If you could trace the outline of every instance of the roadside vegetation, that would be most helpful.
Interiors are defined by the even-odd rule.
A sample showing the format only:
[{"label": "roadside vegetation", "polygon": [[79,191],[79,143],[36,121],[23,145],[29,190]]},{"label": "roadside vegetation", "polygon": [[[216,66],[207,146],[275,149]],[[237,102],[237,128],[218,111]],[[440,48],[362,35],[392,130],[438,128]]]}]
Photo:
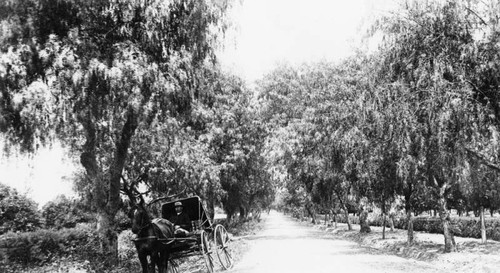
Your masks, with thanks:
[{"label": "roadside vegetation", "polygon": [[[35,231],[15,232],[8,232],[0,235],[0,272],[7,272],[90,272],[140,272],[141,268],[137,256],[137,252],[132,240],[137,236],[130,231],[130,221],[125,221],[122,230],[118,232],[118,246],[119,258],[117,266],[111,269],[105,267],[105,257],[95,249],[99,249],[99,238],[95,231],[95,221],[90,222],[78,222],[74,227],[37,227]],[[226,227],[231,237],[235,239],[231,243],[231,250],[236,262],[247,249],[246,241],[236,239],[238,237],[254,234],[261,228],[260,217],[249,217],[244,219],[237,219],[229,222],[225,219],[216,219],[214,224],[222,224]],[[204,271],[204,263],[197,257],[179,260],[178,262],[180,270],[189,270],[189,272]]]}]

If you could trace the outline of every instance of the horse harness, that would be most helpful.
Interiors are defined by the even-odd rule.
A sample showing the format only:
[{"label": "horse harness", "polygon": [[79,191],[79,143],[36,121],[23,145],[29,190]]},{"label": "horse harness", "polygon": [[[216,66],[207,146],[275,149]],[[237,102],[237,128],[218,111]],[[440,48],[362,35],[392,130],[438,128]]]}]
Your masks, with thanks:
[{"label": "horse harness", "polygon": [[[152,222],[150,221],[146,221],[145,225],[143,219],[145,218],[141,218],[141,224],[139,229],[137,233],[138,237],[142,230],[143,230],[147,228],[152,225]],[[140,241],[152,239],[157,239],[157,236],[148,236],[144,237],[140,237],[133,240],[135,241]],[[138,212],[139,214],[139,209],[136,209],[134,212],[134,216],[137,216]]]},{"label": "horse harness", "polygon": [[[141,218],[141,224],[139,229],[137,233],[138,237],[142,230],[143,230],[151,226],[153,226],[153,228],[157,228],[164,237],[167,238],[167,237],[159,226],[157,222],[155,223],[148,218],[149,221],[146,221],[145,225],[143,222],[144,218]],[[151,236],[139,237],[133,240],[135,241],[135,242],[148,240],[153,239],[157,240],[158,238],[158,236],[154,235],[155,236]],[[139,211],[137,208],[134,213],[134,216],[138,216],[136,215],[140,212]]]}]

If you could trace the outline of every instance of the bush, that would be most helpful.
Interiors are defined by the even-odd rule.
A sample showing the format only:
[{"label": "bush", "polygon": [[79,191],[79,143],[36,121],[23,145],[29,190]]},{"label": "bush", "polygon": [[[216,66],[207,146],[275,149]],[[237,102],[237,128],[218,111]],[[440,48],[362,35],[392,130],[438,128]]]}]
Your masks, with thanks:
[{"label": "bush", "polygon": [[42,225],[41,218],[36,202],[30,199],[24,195],[20,194],[14,189],[0,183],[0,235],[7,232],[26,231],[34,231]]},{"label": "bush", "polygon": [[63,195],[59,195],[53,200],[44,205],[42,209],[42,214],[45,219],[45,227],[50,228],[54,228],[58,229],[63,228],[73,228],[79,223],[85,223],[89,222],[94,218],[88,208],[85,208],[84,204],[80,201],[76,199],[70,199]]},{"label": "bush", "polygon": [[[338,214],[334,217],[336,217],[337,222],[342,223],[347,223],[346,217],[345,214]],[[353,215],[349,215],[349,217],[351,224],[359,224],[359,217]],[[370,220],[370,224],[372,223]]]},{"label": "bush", "polygon": [[0,267],[9,264],[16,264],[23,266],[30,264],[40,265],[54,261],[59,258],[64,257],[72,257],[76,259],[87,260],[92,260],[97,256],[96,249],[98,249],[98,243],[97,236],[93,229],[86,227],[81,227],[70,229],[63,229],[58,231],[52,230],[39,230],[34,232],[18,233],[9,233],[5,234],[0,237]]},{"label": "bush", "polygon": [[98,251],[99,247],[97,234],[94,227],[80,224],[77,228],[56,230],[40,230],[36,232],[22,233],[9,233],[0,237],[0,272],[102,272],[117,273],[140,272],[140,265],[135,247],[132,240],[135,236],[129,229],[119,234],[118,241],[119,265],[113,269],[105,268],[105,261],[107,257]]}]

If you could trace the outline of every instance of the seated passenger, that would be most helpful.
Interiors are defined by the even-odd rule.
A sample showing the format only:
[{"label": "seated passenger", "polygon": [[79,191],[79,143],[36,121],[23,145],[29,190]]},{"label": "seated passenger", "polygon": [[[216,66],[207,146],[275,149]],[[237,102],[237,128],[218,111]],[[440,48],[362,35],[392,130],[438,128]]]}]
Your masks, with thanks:
[{"label": "seated passenger", "polygon": [[187,236],[191,227],[191,221],[189,217],[186,212],[185,214],[183,211],[183,204],[179,201],[174,203],[176,213],[168,220],[174,224],[174,235],[179,236]]}]

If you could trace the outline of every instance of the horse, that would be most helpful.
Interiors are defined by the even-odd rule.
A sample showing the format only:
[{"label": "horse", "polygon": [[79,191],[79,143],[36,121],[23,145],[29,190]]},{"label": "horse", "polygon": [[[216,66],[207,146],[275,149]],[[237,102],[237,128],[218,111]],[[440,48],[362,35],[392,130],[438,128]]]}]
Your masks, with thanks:
[{"label": "horse", "polygon": [[156,218],[152,220],[145,208],[141,206],[137,206],[131,210],[132,232],[138,236],[134,241],[137,250],[143,273],[148,273],[148,262],[147,257],[150,256],[150,257],[154,273],[156,265],[159,273],[165,273],[167,269],[167,262],[169,258],[169,247],[158,240],[161,239],[166,239],[174,237],[174,227],[172,223],[167,220],[160,218]]}]

